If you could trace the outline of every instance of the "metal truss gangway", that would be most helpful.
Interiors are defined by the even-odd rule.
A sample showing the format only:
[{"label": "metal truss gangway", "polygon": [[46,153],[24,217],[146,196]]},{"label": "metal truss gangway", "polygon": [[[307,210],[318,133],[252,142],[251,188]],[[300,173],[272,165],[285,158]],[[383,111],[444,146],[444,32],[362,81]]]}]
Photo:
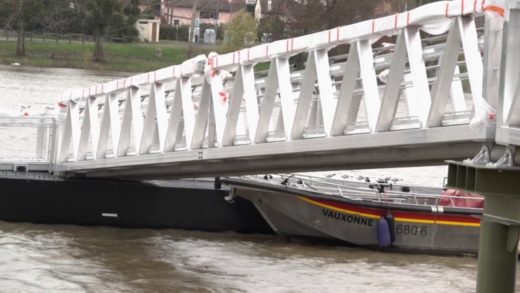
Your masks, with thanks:
[{"label": "metal truss gangway", "polygon": [[[361,168],[434,164],[447,159],[461,159],[476,154],[483,143],[492,142],[495,138],[498,85],[495,79],[500,60],[501,18],[503,13],[489,1],[439,1],[410,11],[298,37],[255,46],[226,54],[202,55],[170,67],[81,89],[73,89],[64,93],[60,102],[63,110],[52,172],[67,176],[139,178],[192,177],[286,171]],[[516,117],[508,120],[516,124]]]}]

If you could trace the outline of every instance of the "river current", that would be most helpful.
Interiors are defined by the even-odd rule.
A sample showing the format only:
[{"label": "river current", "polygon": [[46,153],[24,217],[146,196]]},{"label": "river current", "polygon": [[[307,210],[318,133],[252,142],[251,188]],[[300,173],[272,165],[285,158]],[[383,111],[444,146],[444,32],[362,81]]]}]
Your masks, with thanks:
[{"label": "river current", "polygon": [[[0,292],[378,292],[475,292],[477,261],[474,257],[456,257],[387,253],[345,246],[286,239],[271,235],[242,235],[234,233],[214,233],[174,230],[125,229],[104,227],[85,227],[70,225],[50,225],[0,222]],[[56,106],[57,100],[66,88],[82,87],[124,76],[123,74],[70,69],[53,69],[10,66],[0,66],[0,112],[17,113],[23,105],[31,105],[31,111],[37,113],[49,106]],[[374,179],[388,177],[400,179],[410,184],[440,186],[447,171],[445,166],[432,167],[326,172],[329,176],[355,178],[367,176]]]}]

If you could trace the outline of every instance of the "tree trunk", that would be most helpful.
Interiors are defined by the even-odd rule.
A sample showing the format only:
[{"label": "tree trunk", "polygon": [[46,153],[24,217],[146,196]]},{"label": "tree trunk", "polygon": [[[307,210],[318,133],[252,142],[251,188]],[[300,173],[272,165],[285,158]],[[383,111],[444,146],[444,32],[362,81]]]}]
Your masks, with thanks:
[{"label": "tree trunk", "polygon": [[96,33],[95,36],[95,48],[93,58],[95,62],[100,62],[104,61],[104,52],[103,48],[102,37],[100,33]]},{"label": "tree trunk", "polygon": [[17,40],[16,55],[21,57],[26,55],[25,47],[25,43],[24,32],[22,28],[19,28],[17,38]]},{"label": "tree trunk", "polygon": [[18,16],[18,37],[16,41],[16,56],[21,56],[19,57],[25,56],[25,31],[23,19],[23,14],[21,13],[23,2],[24,1],[20,1],[20,12]]}]

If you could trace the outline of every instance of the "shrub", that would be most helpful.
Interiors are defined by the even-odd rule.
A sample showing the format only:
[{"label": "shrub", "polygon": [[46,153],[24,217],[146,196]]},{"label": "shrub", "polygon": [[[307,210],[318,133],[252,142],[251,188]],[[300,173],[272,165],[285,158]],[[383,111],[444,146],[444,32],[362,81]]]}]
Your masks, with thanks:
[{"label": "shrub", "polygon": [[188,41],[188,38],[189,26],[185,25],[183,25],[176,27],[171,26],[166,24],[162,24],[160,28],[160,32],[159,32],[161,41],[162,40],[169,40],[184,41]]}]

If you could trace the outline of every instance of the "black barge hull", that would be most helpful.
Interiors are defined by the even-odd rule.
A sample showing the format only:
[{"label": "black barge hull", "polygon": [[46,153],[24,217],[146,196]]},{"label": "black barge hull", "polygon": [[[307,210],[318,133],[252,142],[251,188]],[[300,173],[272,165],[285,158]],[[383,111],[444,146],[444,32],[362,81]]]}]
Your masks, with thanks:
[{"label": "black barge hull", "polygon": [[235,198],[233,203],[229,203],[223,198],[228,194],[227,190],[214,189],[212,181],[205,184],[175,181],[159,184],[147,182],[82,179],[63,179],[53,178],[47,175],[43,176],[49,178],[39,179],[32,178],[38,176],[17,175],[0,177],[0,184],[2,192],[0,199],[0,221],[23,221],[37,223],[57,224],[100,225],[145,228],[171,228],[210,231],[235,231],[241,233],[272,233],[272,231],[253,205],[245,199]]}]

